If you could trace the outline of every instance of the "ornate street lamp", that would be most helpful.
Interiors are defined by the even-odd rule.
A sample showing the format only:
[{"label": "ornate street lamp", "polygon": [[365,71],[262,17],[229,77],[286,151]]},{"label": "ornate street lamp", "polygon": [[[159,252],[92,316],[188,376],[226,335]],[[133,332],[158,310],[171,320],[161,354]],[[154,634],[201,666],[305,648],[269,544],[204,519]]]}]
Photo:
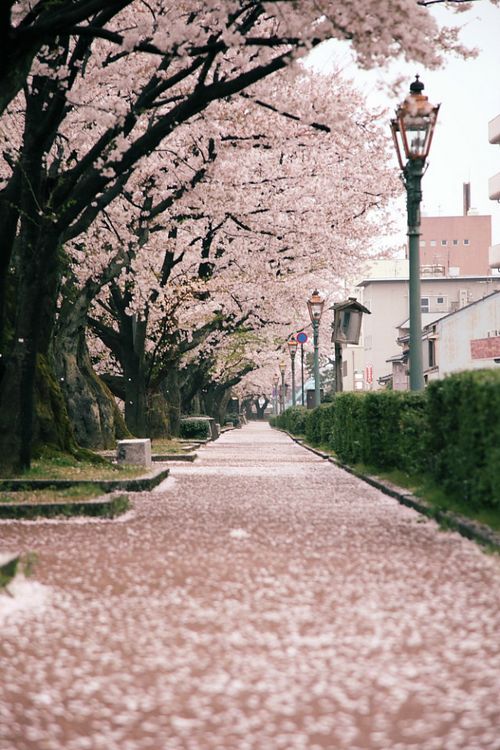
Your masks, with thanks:
[{"label": "ornate street lamp", "polygon": [[279,367],[281,374],[281,392],[280,405],[281,413],[285,412],[285,375],[286,365],[284,361],[280,361]]},{"label": "ornate street lamp", "polygon": [[391,120],[391,129],[399,163],[407,193],[407,208],[409,251],[409,269],[410,345],[409,365],[411,390],[422,390],[424,386],[422,354],[422,336],[420,282],[420,262],[419,255],[421,183],[434,132],[439,106],[433,106],[422,93],[424,86],[418,75],[410,87],[410,93],[396,111],[396,117]]},{"label": "ornate street lamp", "polygon": [[296,405],[295,382],[295,359],[298,343],[298,342],[293,334],[288,341],[287,344],[289,350],[291,361],[291,368],[292,390],[292,405],[295,406]]},{"label": "ornate street lamp", "polygon": [[320,320],[323,312],[324,300],[316,289],[307,302],[308,309],[313,328],[314,358],[314,371],[315,393],[314,403],[315,407],[319,406],[321,401],[320,388],[319,357],[318,344]]},{"label": "ornate street lamp", "polygon": [[332,340],[335,346],[335,392],[343,391],[342,354],[342,344],[358,344],[361,330],[362,317],[364,313],[370,314],[370,310],[357,301],[355,297],[349,297],[346,301],[340,302],[333,305],[331,309],[334,311],[334,319],[332,329]]}]

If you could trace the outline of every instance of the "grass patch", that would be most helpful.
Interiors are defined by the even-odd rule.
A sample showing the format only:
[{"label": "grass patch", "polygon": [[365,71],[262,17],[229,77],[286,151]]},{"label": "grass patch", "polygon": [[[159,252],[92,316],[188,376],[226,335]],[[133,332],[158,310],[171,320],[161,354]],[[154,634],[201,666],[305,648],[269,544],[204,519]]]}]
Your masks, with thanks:
[{"label": "grass patch", "polygon": [[96,463],[89,460],[78,460],[72,455],[60,453],[32,460],[31,468],[16,478],[32,480],[41,479],[58,479],[62,480],[95,481],[110,479],[133,478],[146,474],[146,468],[137,466],[112,464],[109,460],[103,459]]},{"label": "grass patch", "polygon": [[36,490],[24,490],[13,492],[0,492],[0,503],[27,503],[46,504],[82,501],[91,499],[100,495],[101,491],[94,486],[90,485],[80,485],[80,486],[61,489],[51,488],[47,488]]},{"label": "grass patch", "polygon": [[163,439],[152,439],[152,453],[161,454],[165,454],[186,453],[188,448],[190,447],[189,443],[177,441],[179,440],[161,438]]},{"label": "grass patch", "polygon": [[[17,503],[0,503],[0,518],[31,520],[38,518],[82,517],[97,517],[109,519],[117,517],[127,511],[130,507],[130,501],[126,495],[118,495],[105,499],[101,498],[94,501],[91,496],[83,500],[77,500],[54,496],[55,492],[48,502],[40,500],[34,502],[32,497],[19,499]],[[36,493],[15,493],[23,496],[27,494],[32,495]]]},{"label": "grass patch", "polygon": [[376,467],[357,464],[353,466],[354,470],[362,474],[368,474],[390,482],[395,485],[411,492],[417,497],[421,498],[428,506],[437,511],[448,511],[478,522],[487,526],[495,531],[500,531],[500,509],[492,508],[475,508],[465,501],[449,495],[427,477],[420,475],[410,475],[400,470],[380,471]]}]

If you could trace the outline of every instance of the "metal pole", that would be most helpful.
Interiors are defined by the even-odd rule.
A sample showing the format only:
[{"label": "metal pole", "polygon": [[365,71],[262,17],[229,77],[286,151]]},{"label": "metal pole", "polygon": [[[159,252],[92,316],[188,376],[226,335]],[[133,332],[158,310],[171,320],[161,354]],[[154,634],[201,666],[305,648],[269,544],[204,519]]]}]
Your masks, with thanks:
[{"label": "metal pole", "polygon": [[291,359],[291,369],[292,391],[292,406],[296,406],[295,382],[295,359],[296,351],[290,351]]},{"label": "metal pole", "polygon": [[284,413],[285,409],[285,373],[284,369],[281,373],[281,413]]},{"label": "metal pole", "polygon": [[320,385],[319,358],[319,347],[318,343],[319,335],[319,321],[315,320],[313,322],[313,331],[314,353],[314,371],[315,393],[314,405],[317,407],[321,404]]},{"label": "metal pole", "polygon": [[304,396],[304,347],[303,343],[300,344],[301,348],[301,403],[303,407],[305,403]]},{"label": "metal pole", "polygon": [[410,159],[406,165],[405,176],[405,183],[407,194],[408,235],[409,241],[409,322],[410,326],[409,359],[410,391],[422,391],[425,387],[423,373],[421,305],[419,244],[420,238],[420,205],[422,197],[421,184],[424,168],[424,161],[420,159]]},{"label": "metal pole", "polygon": [[343,392],[343,378],[342,355],[342,347],[339,342],[335,342],[334,346],[335,354],[335,392]]}]

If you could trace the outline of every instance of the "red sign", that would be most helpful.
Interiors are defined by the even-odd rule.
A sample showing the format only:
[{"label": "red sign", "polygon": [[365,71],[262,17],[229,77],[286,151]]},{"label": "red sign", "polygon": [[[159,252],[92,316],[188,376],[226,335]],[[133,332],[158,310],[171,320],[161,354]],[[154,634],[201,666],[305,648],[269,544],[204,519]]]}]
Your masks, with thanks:
[{"label": "red sign", "polygon": [[470,340],[471,353],[471,359],[488,359],[500,357],[500,336],[495,337],[491,337],[480,339]]},{"label": "red sign", "polygon": [[365,369],[365,379],[366,383],[371,384],[373,380],[373,368],[371,365],[367,365]]},{"label": "red sign", "polygon": [[304,344],[308,341],[308,337],[306,333],[304,332],[299,332],[295,337],[299,344]]}]

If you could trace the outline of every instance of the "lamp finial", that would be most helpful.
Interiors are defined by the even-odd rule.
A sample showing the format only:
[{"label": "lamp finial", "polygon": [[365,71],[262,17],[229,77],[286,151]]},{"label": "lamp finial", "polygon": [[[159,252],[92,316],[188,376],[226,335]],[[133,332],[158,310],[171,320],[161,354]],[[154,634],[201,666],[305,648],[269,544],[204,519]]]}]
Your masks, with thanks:
[{"label": "lamp finial", "polygon": [[420,77],[417,73],[414,79],[416,80],[412,82],[410,86],[410,92],[413,94],[417,94],[417,95],[421,94],[424,89],[424,84],[420,81]]}]

